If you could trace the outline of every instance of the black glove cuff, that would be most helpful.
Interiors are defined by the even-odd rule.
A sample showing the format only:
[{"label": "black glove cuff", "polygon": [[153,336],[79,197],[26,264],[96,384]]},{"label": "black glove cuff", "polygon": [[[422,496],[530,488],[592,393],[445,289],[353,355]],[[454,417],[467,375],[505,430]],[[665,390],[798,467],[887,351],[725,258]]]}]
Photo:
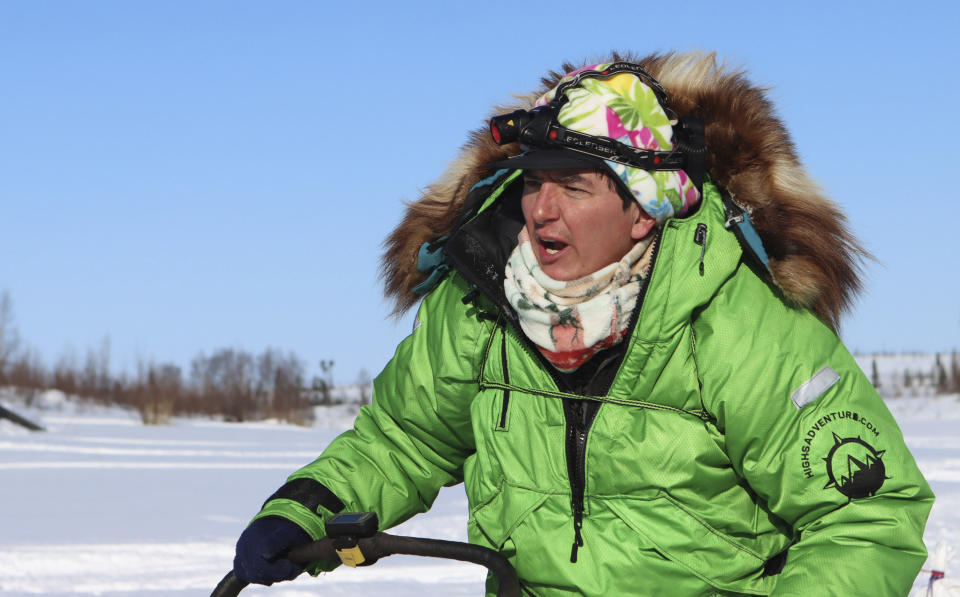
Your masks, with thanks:
[{"label": "black glove cuff", "polygon": [[281,487],[265,501],[264,506],[268,502],[275,499],[286,499],[298,502],[315,514],[320,506],[335,514],[343,510],[346,506],[331,490],[321,483],[313,479],[307,478],[300,478],[289,481]]}]

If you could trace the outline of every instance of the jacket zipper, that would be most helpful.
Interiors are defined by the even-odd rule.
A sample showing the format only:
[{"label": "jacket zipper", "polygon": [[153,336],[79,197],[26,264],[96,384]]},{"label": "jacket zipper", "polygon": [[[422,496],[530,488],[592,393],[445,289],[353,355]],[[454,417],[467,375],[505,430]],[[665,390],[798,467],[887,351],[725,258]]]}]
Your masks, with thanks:
[{"label": "jacket zipper", "polygon": [[587,436],[593,419],[586,411],[584,401],[580,400],[571,403],[570,412],[570,419],[568,423],[568,455],[572,456],[573,466],[568,466],[571,488],[571,505],[574,528],[574,536],[570,559],[571,563],[577,563],[578,549],[583,546],[582,527],[585,505],[585,457]]},{"label": "jacket zipper", "polygon": [[[573,466],[568,465],[568,472],[571,489],[571,506],[574,528],[574,537],[571,549],[571,563],[577,562],[579,548],[584,546],[582,531],[583,520],[585,516],[585,467],[587,439],[600,405],[586,400],[571,400],[569,409],[566,409],[568,430],[566,444],[568,460],[572,458]],[[653,274],[665,232],[664,229],[656,240],[647,281],[643,286],[638,297],[638,308],[642,308],[643,302]],[[636,312],[630,326],[637,326],[637,313]],[[619,365],[622,366],[625,354]]]}]

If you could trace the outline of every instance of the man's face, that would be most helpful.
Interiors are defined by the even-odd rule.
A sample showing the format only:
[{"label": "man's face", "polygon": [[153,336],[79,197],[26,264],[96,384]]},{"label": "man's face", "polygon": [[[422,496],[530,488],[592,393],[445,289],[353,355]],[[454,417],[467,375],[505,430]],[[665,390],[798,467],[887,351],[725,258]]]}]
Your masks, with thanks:
[{"label": "man's face", "polygon": [[625,211],[621,197],[602,174],[595,170],[578,169],[574,170],[546,170],[525,172],[522,205],[526,228],[531,240],[533,250],[543,272],[555,280],[568,281],[583,277],[619,260],[654,227],[655,220],[644,212],[632,201]]}]

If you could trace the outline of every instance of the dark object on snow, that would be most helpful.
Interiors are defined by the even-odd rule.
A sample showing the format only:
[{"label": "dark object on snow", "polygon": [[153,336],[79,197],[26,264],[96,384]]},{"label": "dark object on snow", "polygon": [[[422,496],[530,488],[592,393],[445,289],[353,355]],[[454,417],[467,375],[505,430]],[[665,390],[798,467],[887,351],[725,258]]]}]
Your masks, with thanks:
[{"label": "dark object on snow", "polygon": [[4,407],[3,405],[0,405],[0,419],[7,419],[32,431],[45,431],[44,428],[26,419]]}]

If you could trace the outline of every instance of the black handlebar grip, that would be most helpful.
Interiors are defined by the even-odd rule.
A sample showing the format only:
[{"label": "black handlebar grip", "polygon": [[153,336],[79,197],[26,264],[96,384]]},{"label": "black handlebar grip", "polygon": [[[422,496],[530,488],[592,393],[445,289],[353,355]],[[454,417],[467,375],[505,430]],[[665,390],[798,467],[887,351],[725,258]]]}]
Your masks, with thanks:
[{"label": "black handlebar grip", "polygon": [[[372,561],[388,555],[399,554],[453,559],[482,565],[492,572],[498,583],[497,597],[520,597],[519,580],[516,571],[505,557],[497,552],[485,547],[459,542],[389,535],[384,533],[378,533],[372,537],[359,539],[358,544],[366,559]],[[296,563],[303,564],[319,561],[338,562],[339,558],[329,538],[324,539],[290,548],[282,557]],[[232,571],[221,580],[210,597],[236,597],[247,584],[237,579]]]},{"label": "black handlebar grip", "polygon": [[236,597],[242,589],[246,587],[248,583],[242,581],[237,578],[232,570],[225,575],[211,594],[211,597]]}]

